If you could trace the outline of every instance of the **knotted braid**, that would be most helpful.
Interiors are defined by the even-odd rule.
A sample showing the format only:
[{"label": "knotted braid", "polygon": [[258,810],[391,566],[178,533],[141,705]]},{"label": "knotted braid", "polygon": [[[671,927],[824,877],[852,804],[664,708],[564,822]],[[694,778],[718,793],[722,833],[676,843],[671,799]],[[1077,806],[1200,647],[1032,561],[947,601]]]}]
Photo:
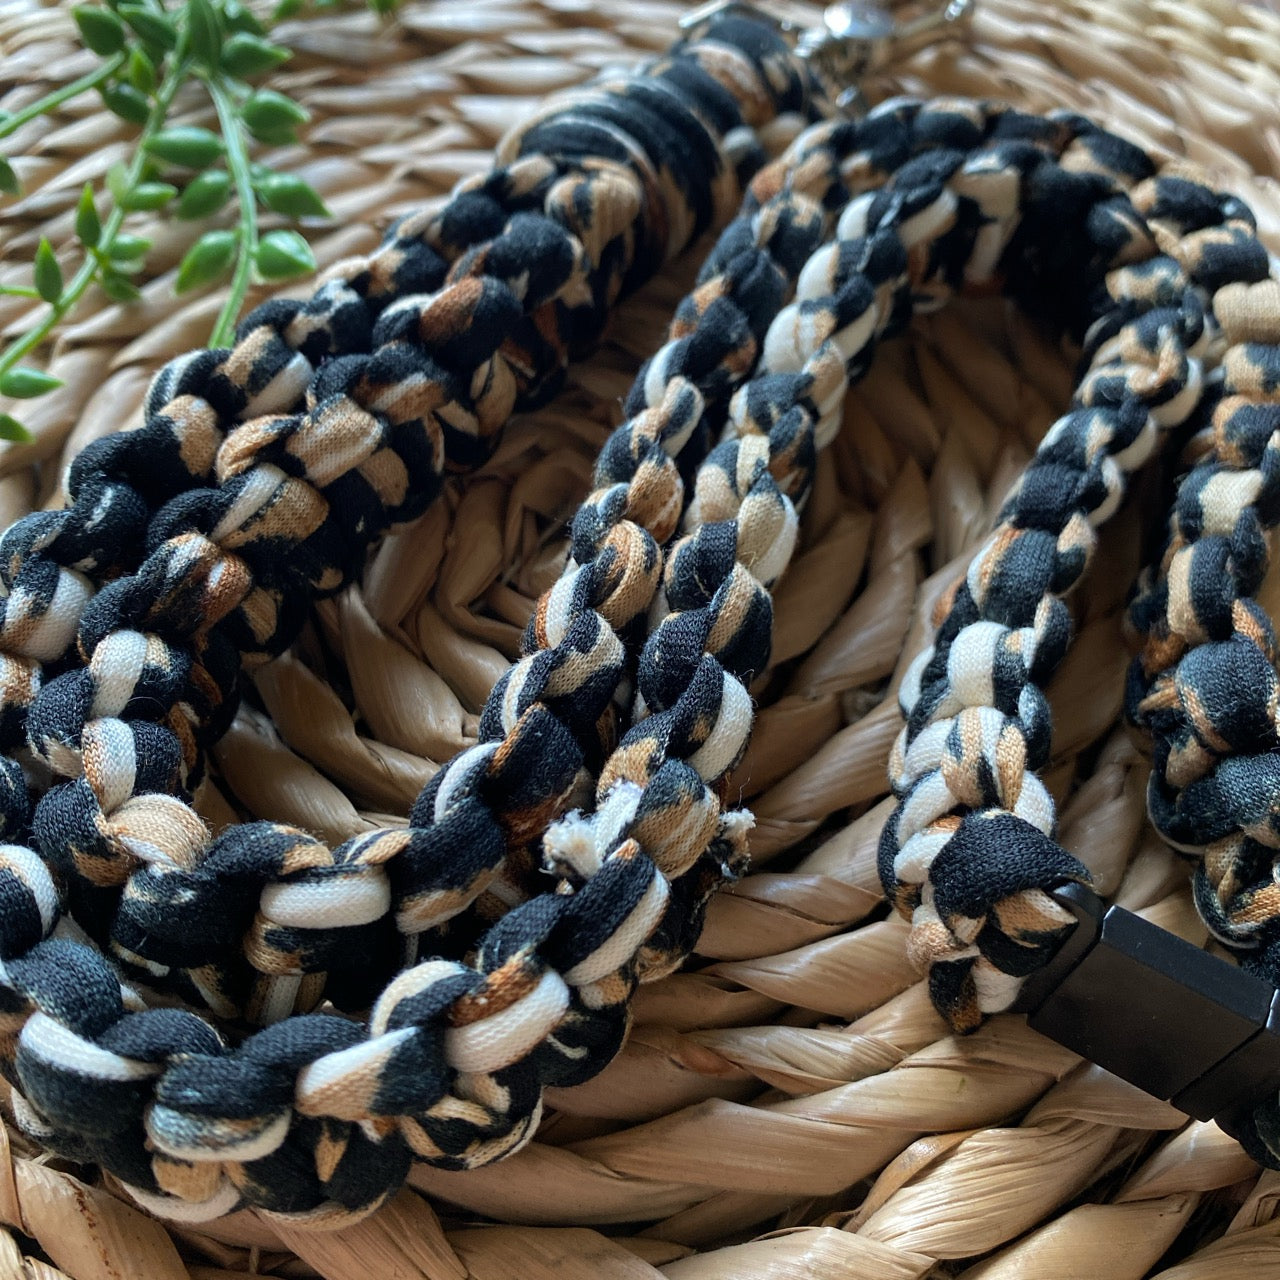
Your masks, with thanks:
[{"label": "knotted braid", "polygon": [[[112,931],[116,953],[155,974],[183,969],[183,986],[224,1014],[245,1009],[254,1020],[271,1021],[328,996],[344,1007],[366,1007],[407,956],[396,930],[412,943],[460,915],[491,882],[511,853],[535,840],[561,808],[580,768],[596,771],[611,739],[607,717],[657,585],[662,551],[684,509],[682,469],[694,470],[731,393],[754,368],[759,344],[809,254],[825,237],[828,205],[843,203],[837,155],[815,143],[802,156],[782,160],[761,174],[736,221],[727,229],[672,323],[669,340],[641,370],[626,404],[630,417],[614,432],[600,454],[595,485],[574,521],[574,553],[563,576],[539,603],[526,635],[526,656],[493,690],[480,722],[480,742],[444,764],[413,806],[409,828],[363,834],[331,851],[301,831],[268,822],[236,828],[186,860],[153,858],[129,877]],[[459,941],[435,938],[427,949],[458,951]]]},{"label": "knotted braid", "polygon": [[[1197,859],[1193,879],[1196,904],[1210,931],[1236,955],[1244,967],[1280,986],[1280,701],[1279,652],[1272,618],[1256,597],[1269,570],[1271,533],[1280,519],[1280,283],[1273,279],[1228,284],[1217,277],[1214,259],[1236,240],[1252,237],[1252,220],[1236,203],[1223,200],[1197,218],[1197,244],[1187,255],[1187,273],[1204,280],[1227,349],[1196,417],[1192,448],[1199,461],[1179,485],[1164,556],[1145,576],[1128,621],[1140,649],[1131,667],[1125,707],[1131,720],[1151,737],[1153,756],[1147,803],[1152,822],[1170,844]],[[1258,1107],[1239,1136],[1252,1156],[1272,1168],[1280,1167],[1280,1100],[1274,1095]]]},{"label": "knotted braid", "polygon": [[[196,352],[173,361],[157,376],[147,398],[143,428],[92,443],[71,465],[66,510],[34,514],[5,531],[0,559],[6,598],[0,633],[6,676],[0,720],[6,750],[20,739],[24,714],[40,685],[41,666],[65,653],[94,585],[139,565],[155,511],[176,495],[214,483],[220,447],[234,423],[295,410],[311,391],[317,404],[343,393],[349,402],[326,404],[330,418],[350,414],[348,430],[357,434],[372,412],[403,431],[416,411],[434,415],[434,434],[450,446],[449,462],[467,466],[496,428],[514,389],[526,404],[548,395],[566,358],[588,345],[619,292],[640,283],[712,221],[729,215],[740,184],[765,157],[754,131],[783,113],[813,111],[813,86],[767,24],[728,16],[710,24],[701,38],[621,79],[582,90],[505,139],[495,171],[462,182],[444,208],[401,220],[374,253],[337,264],[311,299],[268,301],[241,322],[233,349]],[[316,373],[329,361],[347,358],[346,373],[315,394]],[[430,490],[401,497],[397,512],[429,500]],[[389,306],[418,298],[397,320],[386,316]]]},{"label": "knotted braid", "polygon": [[[367,1026],[326,1013],[289,1017],[228,1047],[206,1021],[181,1009],[142,1009],[97,952],[68,936],[50,937],[59,895],[45,863],[20,847],[0,856],[9,913],[0,980],[10,1011],[5,1058],[23,1125],[59,1150],[100,1161],[157,1211],[199,1220],[247,1203],[315,1219],[371,1207],[392,1191],[414,1157],[448,1168],[476,1166],[514,1149],[534,1131],[544,1086],[570,1084],[595,1074],[620,1043],[635,982],[671,967],[693,944],[705,895],[741,862],[747,817],[723,810],[724,777],[743,747],[752,715],[746,682],[768,662],[771,584],[788,562],[817,450],[838,429],[845,386],[867,366],[874,340],[964,285],[986,290],[1006,276],[1029,295],[1052,281],[1059,313],[1082,325],[1097,313],[1091,340],[1099,355],[1088,394],[1115,404],[1137,383],[1161,406],[1195,399],[1180,341],[1200,341],[1199,312],[1174,287],[1168,322],[1145,323],[1169,275],[1165,267],[1112,272],[1114,294],[1098,295],[1098,283],[1116,263],[1161,257],[1123,188],[1139,166],[1136,152],[1075,116],[1041,120],[980,103],[890,103],[857,125],[822,126],[815,149],[799,143],[796,155],[843,154],[842,183],[876,185],[875,166],[895,171],[886,185],[858,196],[839,219],[839,240],[813,256],[763,342],[762,369],[731,397],[727,435],[699,467],[683,537],[668,550],[655,624],[639,658],[635,724],[602,766],[595,814],[566,818],[546,832],[542,854],[562,878],[556,890],[519,903],[476,940],[432,934],[441,951],[399,974],[375,1001]],[[289,866],[289,878],[272,887],[294,913],[316,903],[309,838],[263,824],[255,829]],[[1087,474],[1101,510],[1116,481],[1101,460]],[[1154,443],[1142,420],[1129,438],[1134,454]],[[1052,254],[1065,237],[1074,256],[1069,265]],[[1160,325],[1181,330],[1170,348]]]},{"label": "knotted braid", "polygon": [[[917,131],[914,111],[879,113],[864,125],[819,128],[754,183],[746,208],[707,263],[700,286],[677,315],[671,340],[642,371],[628,406],[638,415],[615,433],[602,453],[596,489],[575,520],[575,554],[563,579],[540,601],[527,637],[530,653],[495,689],[481,723],[481,743],[444,765],[415,805],[408,829],[363,834],[334,850],[292,828],[262,823],[232,831],[183,863],[155,858],[130,877],[112,932],[117,955],[144,963],[150,976],[181,969],[184,987],[224,1014],[243,1009],[255,1020],[270,1021],[329,996],[343,1007],[367,1006],[406,954],[386,928],[388,918],[421,949],[460,954],[474,937],[474,925],[458,921],[450,938],[421,936],[459,917],[502,868],[510,853],[536,839],[561,808],[581,770],[600,771],[602,719],[622,679],[632,624],[648,610],[661,566],[657,542],[667,540],[682,506],[679,471],[670,455],[693,435],[705,440],[707,415],[745,375],[781,296],[781,279],[794,277],[823,232],[823,203],[840,203],[840,168],[858,188],[879,184],[889,168],[920,151],[924,184],[909,197],[924,204],[935,196],[929,112]],[[877,310],[886,323],[901,319],[906,301],[888,296],[905,288],[891,233],[861,268],[882,294]],[[738,463],[730,445],[701,483],[702,502]],[[808,382],[835,360],[829,347],[787,394],[812,397]],[[822,271],[853,271],[853,261],[811,267],[808,288],[832,286]],[[685,576],[694,572],[716,532],[709,529],[685,556]],[[665,669],[677,684],[689,674],[656,649],[645,670]],[[774,345],[824,338],[813,326],[789,334],[777,328]],[[677,959],[690,945],[700,915],[685,911],[685,940],[668,948]],[[774,442],[807,469],[810,451],[785,437]],[[785,408],[763,400],[739,412],[785,416]],[[765,511],[772,500],[763,492],[746,502],[747,513]],[[768,611],[748,619],[768,644]],[[700,449],[689,444],[679,456],[683,466],[696,464]],[[865,308],[865,288],[840,304]],[[699,904],[723,873],[703,878]],[[803,469],[783,489],[808,486]],[[842,401],[838,388],[822,392],[833,406]],[[676,623],[670,622],[661,642],[669,648]],[[664,869],[679,877],[689,868],[676,864]],[[908,169],[902,183],[921,181]],[[764,528],[757,513],[748,529]]]},{"label": "knotted braid", "polygon": [[[1265,278],[1269,264],[1246,207],[1174,173],[1149,177],[1150,164],[1136,152],[1124,173],[1134,219],[1131,243],[1143,249],[1141,263],[1128,251],[1084,308],[1084,373],[1070,411],[1053,427],[1002,512],[996,530],[939,608],[937,641],[914,663],[899,692],[906,723],[890,763],[899,804],[882,834],[881,876],[894,903],[913,920],[911,951],[928,970],[932,998],[956,1028],[970,1029],[988,1012],[1009,1007],[1023,977],[1044,963],[1074,921],[1046,892],[1061,880],[1087,878],[1082,867],[1054,842],[1054,803],[1034,772],[1049,761],[1051,724],[1043,689],[1070,640],[1070,613],[1062,598],[1085,573],[1098,526],[1113,513],[1123,496],[1125,477],[1152,456],[1168,429],[1214,414],[1237,461],[1243,448],[1256,463],[1268,433],[1246,435],[1262,410],[1244,400],[1265,395],[1267,366],[1239,345],[1228,351],[1222,375],[1204,376],[1202,358],[1218,354],[1218,302]],[[1214,535],[1201,550],[1181,552],[1178,529],[1201,533],[1199,495],[1216,491],[1184,484],[1169,564],[1180,589],[1140,604],[1137,615],[1154,625],[1141,685],[1168,667],[1187,647],[1177,629],[1212,626],[1225,642],[1234,628],[1251,637],[1271,634],[1264,619],[1232,599],[1238,583],[1255,583],[1263,556],[1256,516],[1233,530],[1215,517],[1203,531]],[[1170,770],[1182,786],[1196,769],[1194,729],[1217,724],[1192,702],[1153,779],[1152,814],[1167,835],[1178,828],[1165,801]],[[1096,205],[1080,223],[1084,239],[1111,258],[1113,228],[1100,225]],[[1153,709],[1171,706],[1169,680],[1146,699]],[[1215,493],[1246,499],[1255,489],[1236,490],[1224,476]],[[1227,584],[1221,572],[1233,553],[1241,557]],[[1190,586],[1186,568],[1197,555],[1201,571]],[[1229,698],[1246,696],[1233,681]]]},{"label": "knotted braid", "polygon": [[[21,650],[0,707],[10,749],[26,734],[34,752],[68,782],[54,786],[33,815],[37,842],[76,884],[75,911],[95,934],[103,933],[124,879],[142,863],[189,866],[203,846],[203,827],[172,792],[189,790],[198,778],[203,745],[223,732],[234,710],[239,669],[278,653],[296,633],[311,599],[339,588],[357,573],[370,544],[391,525],[417,515],[437,492],[443,471],[479,462],[515,404],[534,404],[550,393],[567,360],[597,334],[610,303],[732,206],[740,181],[764,156],[754,130],[785,112],[812,110],[812,96],[799,64],[765,23],[730,16],[641,75],[579,94],[506,142],[503,168],[462,186],[443,210],[406,219],[372,257],[344,263],[310,303],[272,302],[245,320],[236,349],[174,361],[151,388],[143,430],[103,440],[72,467],[70,510],[33,516],[5,534],[9,630]],[[9,761],[3,834],[21,839],[29,816],[16,765]],[[41,685],[40,661],[60,656],[73,633],[84,665]],[[275,413],[306,392],[303,413]],[[113,579],[91,600],[94,580]]]},{"label": "knotted braid", "polygon": [[[987,286],[997,263],[1028,292],[1037,269],[1057,276],[1063,264],[1041,259],[1045,220],[1061,220],[1063,195],[1074,195],[1074,212],[1092,218],[1099,243],[1086,258],[1096,282],[1107,264],[1155,251],[1133,210],[1118,192],[1117,178],[1147,162],[1141,154],[1074,117],[1044,122],[986,117],[978,106],[942,101],[922,111],[919,136],[944,136],[950,144],[905,164],[885,191],[852,202],[840,220],[841,242],[815,256],[801,277],[800,301],[775,322],[765,349],[766,367],[791,378],[757,379],[735,397],[730,416],[731,435],[702,470],[688,520],[699,527],[669,554],[665,574],[667,615],[651,635],[639,670],[638,721],[600,775],[595,816],[552,827],[545,842],[549,853],[583,879],[618,854],[635,855],[636,828],[624,825],[667,790],[684,808],[663,814],[683,838],[703,824],[701,839],[683,839],[675,859],[656,841],[661,869],[672,880],[671,907],[646,947],[639,973],[656,976],[680,961],[695,942],[706,896],[730,872],[746,815],[723,814],[717,790],[745,748],[752,717],[745,685],[767,665],[771,607],[767,589],[789,556],[796,523],[788,495],[804,496],[814,452],[832,429],[828,415],[842,403],[847,378],[865,371],[877,337],[908,318],[913,307],[940,306],[956,283]],[[1087,305],[1080,283],[1062,277],[1064,310],[1072,317]],[[894,103],[871,116],[878,125],[893,116]],[[1068,153],[1060,170],[1050,160],[1062,150]]]},{"label": "knotted braid", "polygon": [[[754,718],[747,686],[768,664],[772,625],[771,587],[790,560],[817,453],[831,440],[842,422],[846,387],[868,369],[877,339],[905,324],[914,310],[942,303],[986,213],[977,197],[962,209],[959,195],[971,173],[1002,154],[1001,112],[978,104],[942,100],[925,107],[913,102],[889,103],[859,125],[822,126],[811,132],[843,148],[849,135],[896,153],[900,163],[889,182],[872,191],[864,160],[849,164],[857,197],[840,214],[837,240],[814,255],[802,271],[796,299],[777,316],[765,341],[761,373],[733,397],[725,436],[699,471],[683,535],[667,553],[659,607],[637,671],[636,721],[600,772],[594,814],[572,816],[547,831],[545,855],[580,893],[617,871],[617,864],[653,863],[653,884],[663,886],[633,980],[655,978],[679,965],[696,941],[708,895],[743,866],[750,815],[722,807],[725,778],[744,752]],[[975,278],[983,278],[1004,245],[987,245],[991,259],[974,263]]]}]

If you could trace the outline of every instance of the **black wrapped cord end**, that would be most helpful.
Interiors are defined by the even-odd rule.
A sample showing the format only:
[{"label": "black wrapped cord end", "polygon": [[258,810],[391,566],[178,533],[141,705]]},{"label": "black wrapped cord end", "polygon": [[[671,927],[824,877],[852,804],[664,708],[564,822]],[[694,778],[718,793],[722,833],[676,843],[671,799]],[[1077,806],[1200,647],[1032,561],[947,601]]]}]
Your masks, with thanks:
[{"label": "black wrapped cord end", "polygon": [[1252,1135],[1254,1107],[1280,1090],[1280,989],[1120,907],[1106,905],[1088,886],[1072,883],[1053,890],[1055,899],[1076,916],[1078,924],[1050,964],[1027,980],[1014,1011],[1028,1013],[1028,1025],[1114,1074],[1200,1120],[1214,1120],[1232,1136]]}]

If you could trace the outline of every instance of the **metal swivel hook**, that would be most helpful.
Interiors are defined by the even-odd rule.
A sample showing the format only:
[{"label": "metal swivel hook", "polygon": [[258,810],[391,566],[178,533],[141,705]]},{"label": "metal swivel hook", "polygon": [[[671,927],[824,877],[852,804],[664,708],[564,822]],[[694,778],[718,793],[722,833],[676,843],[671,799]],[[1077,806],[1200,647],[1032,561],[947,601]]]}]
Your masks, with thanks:
[{"label": "metal swivel hook", "polygon": [[723,14],[735,13],[770,22],[779,31],[793,38],[796,52],[811,63],[820,80],[828,87],[840,108],[853,109],[863,105],[857,84],[862,78],[958,31],[973,11],[977,0],[953,0],[902,19],[881,5],[846,1],[826,7],[822,28],[805,27],[762,7],[733,0],[715,0],[688,13],[680,23],[686,30]]}]

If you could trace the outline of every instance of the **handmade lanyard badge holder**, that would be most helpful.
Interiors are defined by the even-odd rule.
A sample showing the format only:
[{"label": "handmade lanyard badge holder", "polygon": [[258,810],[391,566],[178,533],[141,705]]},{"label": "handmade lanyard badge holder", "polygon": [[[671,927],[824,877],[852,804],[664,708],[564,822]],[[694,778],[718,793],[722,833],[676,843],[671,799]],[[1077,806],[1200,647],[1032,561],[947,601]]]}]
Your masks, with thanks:
[{"label": "handmade lanyard badge holder", "polygon": [[[203,1222],[246,1206],[327,1227],[378,1207],[418,1162],[471,1169],[515,1152],[538,1128],[544,1090],[590,1080],[623,1045],[633,992],[695,952],[708,898],[747,865],[752,820],[727,784],[752,732],[751,680],[769,664],[773,589],[791,559],[818,455],[842,427],[846,390],[869,369],[879,342],[957,293],[1001,291],[1080,347],[1077,390],[1003,506],[993,532],[935,610],[935,637],[900,684],[903,729],[890,764],[897,804],[880,837],[880,875],[938,1008],[958,1032],[1014,1007],[1049,1035],[1197,1116],[1219,1118],[1261,1162],[1280,1164],[1280,932],[1276,639],[1257,593],[1280,495],[1280,292],[1248,209],[1074,114],[1027,115],[988,101],[895,99],[868,111],[838,100],[887,49],[930,38],[963,13],[959,3],[910,30],[859,27],[836,5],[826,34],[793,32],[745,5],[701,11],[670,55],[551,107],[503,143],[493,172],[462,184],[445,208],[400,222],[372,256],[339,264],[310,300],[269,302],[243,321],[234,347],[175,360],[155,379],[142,428],[94,443],[69,468],[66,509],[29,516],[5,531],[0,882],[1,1057],[19,1125],[49,1149],[99,1165],[143,1207],[176,1221]],[[710,226],[727,223],[659,349],[641,370],[572,525],[571,557],[530,618],[521,659],[490,693],[475,744],[442,765],[402,825],[332,846],[278,822],[241,823],[212,838],[191,805],[207,753],[234,715],[241,675],[288,648],[313,601],[353,581],[378,536],[424,511],[446,476],[481,462],[513,409],[545,400],[617,300]],[[1194,438],[1197,463],[1178,483],[1166,549],[1135,595],[1127,714],[1151,748],[1150,819],[1193,862],[1197,905],[1232,965],[1096,898],[1084,867],[1055,842],[1055,804],[1039,779],[1053,742],[1045,686],[1072,642],[1071,596],[1133,473]]]}]

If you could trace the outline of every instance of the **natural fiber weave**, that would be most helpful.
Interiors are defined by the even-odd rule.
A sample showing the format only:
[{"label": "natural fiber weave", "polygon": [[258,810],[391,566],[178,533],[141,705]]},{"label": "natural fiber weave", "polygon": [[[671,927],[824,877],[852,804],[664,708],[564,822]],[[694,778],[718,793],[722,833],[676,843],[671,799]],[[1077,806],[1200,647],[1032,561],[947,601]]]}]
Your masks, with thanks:
[{"label": "natural fiber weave", "polygon": [[[33,1238],[62,1271],[30,1260],[25,1275],[209,1277],[250,1272],[335,1277],[909,1277],[931,1273],[991,1277],[1280,1275],[1279,1180],[1263,1175],[1213,1126],[1195,1125],[1003,1017],[963,1042],[946,1037],[904,955],[905,927],[885,918],[874,863],[896,715],[896,675],[925,640],[922,617],[977,540],[1069,390],[1069,362],[999,304],[948,310],[884,351],[849,403],[850,423],[821,463],[799,555],[778,592],[773,673],[754,688],[763,709],[740,781],[757,815],[754,873],[714,902],[696,966],[642,991],[628,1049],[592,1084],[560,1094],[535,1143],[509,1161],[465,1175],[418,1170],[415,1185],[373,1218],[338,1235],[308,1234],[241,1215],[198,1234],[167,1229],[15,1145],[0,1167],[0,1220]],[[474,739],[476,709],[511,659],[533,598],[554,579],[564,552],[563,520],[587,488],[592,460],[634,371],[689,281],[695,256],[622,309],[604,347],[549,408],[514,424],[490,465],[376,554],[362,588],[321,606],[300,644],[257,680],[266,716],[247,707],[218,752],[219,784],[201,798],[214,823],[251,815],[295,822],[330,840],[398,821],[437,762]],[[339,220],[311,235],[322,264],[371,247],[382,225],[484,165],[495,139],[546,92],[670,40],[680,8],[669,4],[485,3],[413,5],[385,32],[363,13],[298,22],[281,33],[300,53],[280,80],[315,113],[305,144],[275,157],[316,184]],[[931,50],[872,92],[995,94],[1036,109],[1075,106],[1162,156],[1185,155],[1251,202],[1270,248],[1280,251],[1280,20],[1227,4],[1103,3],[1037,7],[983,0],[970,49]],[[1145,764],[1117,731],[1125,657],[1118,621],[1161,495],[1143,492],[1106,532],[1086,590],[1081,631],[1052,690],[1056,756],[1045,782],[1063,807],[1063,842],[1092,869],[1101,891],[1199,940],[1182,868],[1143,824]],[[91,438],[136,420],[146,382],[159,363],[203,341],[220,299],[174,300],[164,279],[133,309],[85,307],[64,331],[52,367],[67,385],[25,415],[38,438],[0,456],[0,514],[6,523],[57,492],[59,464]],[[79,187],[115,159],[125,130],[88,98],[12,140],[29,195],[3,213],[3,261],[29,262],[39,233],[65,240]],[[85,70],[64,14],[12,3],[0,18],[6,110]],[[160,232],[155,261],[173,267],[199,229],[179,223]],[[5,1236],[2,1274],[23,1275],[25,1240]],[[8,329],[22,326],[22,300],[2,300]],[[1280,577],[1262,592],[1275,615]]]}]

